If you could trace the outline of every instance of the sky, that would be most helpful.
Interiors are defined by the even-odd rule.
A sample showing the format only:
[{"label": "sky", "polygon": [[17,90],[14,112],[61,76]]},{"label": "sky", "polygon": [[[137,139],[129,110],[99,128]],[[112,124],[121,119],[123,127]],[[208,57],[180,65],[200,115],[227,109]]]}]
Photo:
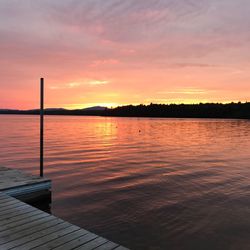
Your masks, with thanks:
[{"label": "sky", "polygon": [[46,93],[45,97],[46,107],[62,107],[72,109],[99,105],[111,107],[128,104],[169,103],[184,103],[250,101],[250,0],[99,0],[0,0],[0,108],[13,108],[24,109],[37,108],[39,104],[39,77],[45,77]]}]

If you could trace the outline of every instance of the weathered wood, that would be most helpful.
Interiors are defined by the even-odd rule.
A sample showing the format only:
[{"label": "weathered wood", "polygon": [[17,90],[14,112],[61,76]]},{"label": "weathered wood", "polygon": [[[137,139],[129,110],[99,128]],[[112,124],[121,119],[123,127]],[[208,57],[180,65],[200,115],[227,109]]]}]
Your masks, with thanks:
[{"label": "weathered wood", "polygon": [[44,243],[44,240],[48,241],[47,242],[63,237],[63,236],[76,231],[76,226],[75,226],[72,225],[65,228],[63,228],[52,233],[48,235],[46,235],[42,237],[27,243],[24,245],[20,246],[17,248],[16,249],[20,250],[33,249],[35,247],[39,246]]},{"label": "weathered wood", "polygon": [[0,202],[5,201],[3,200],[8,200],[8,197],[0,195]]},{"label": "weathered wood", "polygon": [[108,241],[108,242],[94,249],[99,250],[111,250],[119,246],[117,245],[119,244],[114,243],[110,241]]},{"label": "weathered wood", "polygon": [[75,250],[90,250],[95,249],[95,248],[100,246],[108,242],[109,241],[101,237],[99,237],[83,245],[76,248]]},{"label": "weathered wood", "polygon": [[[31,175],[22,171],[14,169],[12,169],[0,166],[0,192],[3,192],[12,196],[15,197],[27,194],[34,192],[38,192],[43,190],[47,190],[51,189],[51,182],[49,179],[43,178],[37,176]],[[7,199],[2,196],[0,196],[0,201]]]},{"label": "weathered wood", "polygon": [[[0,244],[1,249],[6,250],[13,249],[19,249],[24,248],[21,246],[26,244],[25,243],[38,239],[44,236],[46,236],[49,238],[52,233],[59,231],[68,227],[70,226],[66,223],[60,223],[46,229],[36,232],[33,234],[23,237],[17,239],[12,241],[10,241],[1,245]],[[25,249],[28,249],[26,246]]]},{"label": "weathered wood", "polygon": [[89,233],[85,235],[69,242],[64,244],[64,245],[54,248],[56,250],[66,250],[73,249],[80,246],[85,244],[97,238],[98,238],[98,236],[94,234],[90,233]]},{"label": "weathered wood", "polygon": [[1,221],[1,226],[8,225],[12,223],[13,223],[24,220],[33,216],[37,215],[42,214],[42,211],[38,210],[34,211],[33,211],[29,213],[26,213],[16,217],[3,219]]},{"label": "weathered wood", "polygon": [[129,250],[129,249],[122,246],[118,246],[118,247],[113,250]]},{"label": "weathered wood", "polygon": [[48,242],[44,242],[39,246],[34,249],[39,250],[50,250],[60,246],[64,245],[64,244],[76,239],[85,235],[89,233],[86,230],[80,229],[76,231],[75,231],[57,239]]},{"label": "weathered wood", "polygon": [[1,203],[1,209],[7,207],[11,206],[13,204],[18,204],[18,201],[16,200],[10,200],[12,201],[8,201]]},{"label": "weathered wood", "polygon": [[17,232],[15,229],[15,228],[8,230],[8,234],[2,235],[0,239],[0,244],[5,243],[9,243],[7,242],[12,241],[21,238],[25,238],[26,236],[30,236],[35,233],[40,231],[41,230],[46,230],[46,229],[62,223],[62,221],[55,218],[51,219],[53,220],[47,221],[45,222],[47,223],[40,223],[36,225],[33,225],[33,227],[25,228],[27,229]]},{"label": "weathered wood", "polygon": [[15,207],[1,211],[0,212],[0,216],[4,215],[5,214],[11,213],[15,211],[16,211],[16,213],[23,211],[23,209],[24,209],[29,206],[25,204],[20,204],[20,206],[16,207]]},{"label": "weathered wood", "polygon": [[18,234],[22,233],[31,228],[33,229],[33,228],[48,222],[55,220],[57,218],[54,218],[50,216],[47,216],[43,217],[33,221],[27,223],[13,228],[6,228],[6,230],[0,232],[0,239],[2,237],[8,236],[12,234]]},{"label": "weathered wood", "polygon": [[26,206],[28,207],[22,207],[23,209],[18,211],[18,210],[13,211],[12,213],[10,210],[7,214],[7,212],[4,214],[0,215],[0,220],[5,219],[13,218],[18,217],[21,215],[28,213],[32,213],[30,212],[36,211],[36,209],[32,207]]},{"label": "weathered wood", "polygon": [[[49,241],[52,239],[56,238],[57,235],[63,232],[68,230],[69,226],[70,227],[68,223],[59,223],[43,230],[36,232],[35,233],[21,238],[14,241],[9,242],[9,246],[11,246],[11,248],[21,250],[22,249],[29,249],[35,247],[36,244],[41,244],[44,240]],[[8,247],[6,250],[9,249]],[[33,245],[34,243],[34,247]],[[14,244],[14,248],[13,247]]]},{"label": "weathered wood", "polygon": [[19,221],[15,222],[5,225],[1,225],[1,222],[0,225],[0,232],[3,231],[7,230],[11,228],[16,228],[20,226],[24,225],[28,223],[39,219],[45,217],[49,216],[48,215],[44,213],[39,213],[41,214],[34,215],[27,218],[25,218]]},{"label": "weathered wood", "polygon": [[12,197],[11,196],[17,197],[30,194],[35,190],[49,186],[50,181],[39,177],[34,177],[17,170],[13,170],[0,167],[0,250],[27,250],[31,249],[42,250],[69,250],[73,249],[78,250],[93,250],[91,249],[108,250],[114,249],[121,250],[128,250],[128,249],[92,233],[77,226],[71,224],[50,214],[44,212],[27,204]]}]

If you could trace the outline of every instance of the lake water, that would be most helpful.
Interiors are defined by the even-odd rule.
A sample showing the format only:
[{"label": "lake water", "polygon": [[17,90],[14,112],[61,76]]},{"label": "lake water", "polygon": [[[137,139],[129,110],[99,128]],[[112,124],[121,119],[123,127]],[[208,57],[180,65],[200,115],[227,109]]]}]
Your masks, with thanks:
[{"label": "lake water", "polygon": [[[52,213],[82,227],[133,249],[193,249],[235,249],[233,250],[250,249],[250,121],[235,120],[165,119],[131,118],[78,117],[51,116],[46,118],[45,175],[53,180],[53,192]],[[38,175],[39,163],[39,116],[15,116],[1,115],[0,120],[0,165],[22,169]]]}]

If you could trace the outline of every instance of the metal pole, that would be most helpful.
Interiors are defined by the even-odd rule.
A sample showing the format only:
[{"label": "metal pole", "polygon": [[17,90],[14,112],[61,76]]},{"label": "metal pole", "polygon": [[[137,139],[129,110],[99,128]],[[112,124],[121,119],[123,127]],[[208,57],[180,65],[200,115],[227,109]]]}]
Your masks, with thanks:
[{"label": "metal pole", "polygon": [[44,80],[42,77],[40,80],[40,177],[43,177],[44,158]]}]

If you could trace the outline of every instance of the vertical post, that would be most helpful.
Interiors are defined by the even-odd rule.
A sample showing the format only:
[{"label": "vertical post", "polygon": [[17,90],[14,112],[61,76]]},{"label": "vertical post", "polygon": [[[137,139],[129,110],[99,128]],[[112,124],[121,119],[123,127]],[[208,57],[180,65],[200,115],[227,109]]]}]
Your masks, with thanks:
[{"label": "vertical post", "polygon": [[40,80],[40,177],[43,177],[44,158],[44,80],[42,77]]}]

